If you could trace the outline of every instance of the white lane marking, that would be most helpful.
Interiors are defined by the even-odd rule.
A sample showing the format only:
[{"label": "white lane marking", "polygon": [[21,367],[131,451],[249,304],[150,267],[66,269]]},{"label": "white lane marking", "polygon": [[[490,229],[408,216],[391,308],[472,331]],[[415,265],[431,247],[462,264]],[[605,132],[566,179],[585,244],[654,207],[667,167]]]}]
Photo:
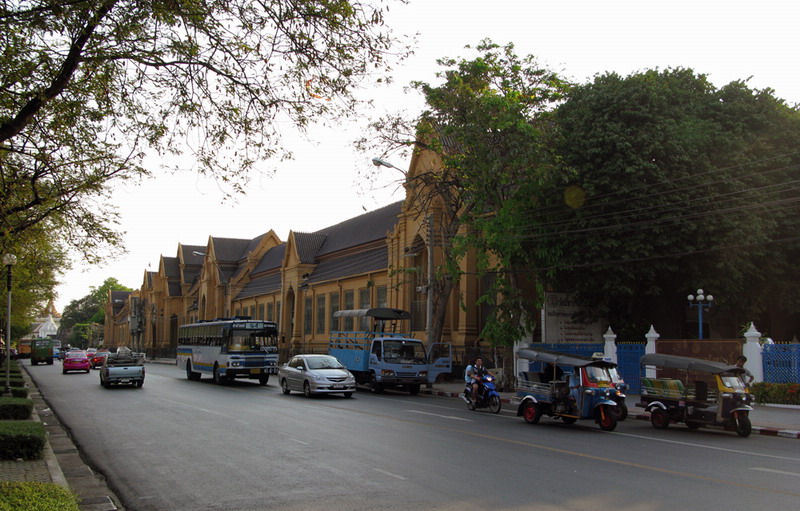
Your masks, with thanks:
[{"label": "white lane marking", "polygon": [[416,410],[405,410],[405,412],[438,417],[448,419],[463,421],[470,422],[474,422],[470,419],[453,416],[444,415],[427,412],[420,411]]},{"label": "white lane marking", "polygon": [[311,444],[294,438],[289,437],[289,441],[290,440],[299,444],[307,446]]},{"label": "white lane marking", "polygon": [[249,423],[243,420],[239,419],[235,420],[240,423],[245,425],[249,425]]},{"label": "white lane marking", "polygon": [[700,444],[665,439],[661,438],[617,432],[603,432],[596,430],[597,432],[611,434],[621,436],[625,436],[644,439],[693,447],[705,448],[705,449],[722,451],[751,456],[758,456],[768,458],[795,461],[800,461],[800,458],[797,458],[771,455],[748,451],[718,447]]},{"label": "white lane marking", "polygon": [[758,467],[751,467],[751,470],[766,472],[777,474],[785,475],[789,475],[797,477],[800,477],[800,473],[791,472],[773,469]]},{"label": "white lane marking", "polygon": [[373,468],[373,470],[382,473],[382,474],[396,478],[400,480],[406,480],[406,477],[396,474],[377,468]]}]

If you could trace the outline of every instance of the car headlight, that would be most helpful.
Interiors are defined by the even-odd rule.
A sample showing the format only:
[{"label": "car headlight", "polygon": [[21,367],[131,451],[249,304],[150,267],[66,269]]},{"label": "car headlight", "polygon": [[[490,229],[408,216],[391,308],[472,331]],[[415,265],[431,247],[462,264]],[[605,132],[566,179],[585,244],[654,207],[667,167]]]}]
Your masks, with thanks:
[{"label": "car headlight", "polygon": [[230,367],[239,367],[241,366],[241,362],[237,360],[231,360],[229,364]]},{"label": "car headlight", "polygon": [[427,377],[428,373],[428,371],[426,370],[419,372],[419,377]]},{"label": "car headlight", "polygon": [[392,370],[388,369],[382,369],[381,373],[383,377],[384,376],[394,376],[395,374],[396,373]]},{"label": "car headlight", "polygon": [[314,381],[325,381],[325,378],[322,376],[314,374],[311,375],[311,376]]}]

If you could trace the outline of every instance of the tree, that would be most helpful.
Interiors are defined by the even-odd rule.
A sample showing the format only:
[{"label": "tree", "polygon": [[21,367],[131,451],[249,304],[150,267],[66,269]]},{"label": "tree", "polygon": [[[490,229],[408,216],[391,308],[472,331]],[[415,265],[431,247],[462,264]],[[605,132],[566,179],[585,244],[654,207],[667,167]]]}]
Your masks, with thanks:
[{"label": "tree", "polygon": [[282,147],[280,135],[287,123],[301,130],[317,119],[331,119],[353,112],[357,102],[352,92],[368,76],[385,77],[391,60],[406,54],[383,24],[384,5],[374,6],[347,0],[315,0],[302,2],[231,0],[210,3],[193,0],[107,0],[72,2],[41,0],[15,0],[0,7],[0,153],[0,233],[9,247],[9,237],[40,223],[61,234],[90,260],[96,258],[96,246],[120,241],[113,227],[114,212],[104,201],[109,180],[148,175],[142,159],[149,148],[161,157],[180,156],[186,143],[191,149],[189,169],[216,177],[233,191],[242,191],[251,171],[266,158],[292,156]]},{"label": "tree", "polygon": [[436,75],[444,81],[437,86],[417,81],[414,86],[424,94],[429,109],[409,123],[395,117],[376,123],[380,142],[392,148],[413,147],[418,151],[429,151],[437,155],[428,168],[406,177],[405,184],[420,215],[430,212],[436,216],[435,245],[445,254],[434,278],[434,341],[440,337],[449,298],[461,275],[460,261],[471,251],[477,253],[480,276],[492,275],[491,284],[478,301],[491,305],[493,312],[481,335],[495,345],[510,345],[519,340],[531,326],[530,304],[532,281],[523,271],[527,266],[520,238],[508,237],[510,206],[523,182],[536,179],[542,168],[552,163],[548,145],[549,113],[570,85],[555,73],[539,66],[533,56],[518,57],[512,44],[501,47],[487,40],[475,47],[478,56],[471,60],[442,59],[438,61],[445,70]]},{"label": "tree", "polygon": [[686,295],[701,286],[715,295],[724,314],[745,319],[771,306],[797,312],[800,300],[786,282],[797,282],[800,244],[796,234],[800,225],[800,111],[774,96],[771,90],[752,90],[741,80],[716,89],[705,76],[686,69],[641,72],[624,78],[611,72],[573,90],[556,114],[563,165],[526,191],[531,200],[517,208],[519,227],[527,230],[525,245],[544,284],[573,293],[579,302],[609,320],[614,330],[624,338],[641,338],[659,310],[663,313],[685,307]]},{"label": "tree", "polygon": [[97,324],[104,324],[105,316],[105,305],[107,301],[109,291],[134,291],[129,288],[120,284],[116,278],[107,278],[100,287],[90,287],[90,293],[82,298],[72,301],[64,308],[59,329],[59,336],[65,339],[85,339],[90,325]]}]

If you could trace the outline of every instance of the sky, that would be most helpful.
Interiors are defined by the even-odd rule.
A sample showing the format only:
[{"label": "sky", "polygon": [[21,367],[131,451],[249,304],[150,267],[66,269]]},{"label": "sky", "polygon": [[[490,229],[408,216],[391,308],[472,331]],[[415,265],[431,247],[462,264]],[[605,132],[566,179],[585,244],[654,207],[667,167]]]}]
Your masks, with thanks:
[{"label": "sky", "polygon": [[[498,44],[514,43],[518,56],[535,55],[540,64],[582,84],[600,73],[615,72],[624,76],[649,69],[686,68],[705,74],[718,87],[735,80],[747,80],[751,88],[773,88],[776,95],[791,104],[800,104],[800,31],[796,27],[800,5],[790,0],[739,1],[697,0],[563,0],[546,2],[538,0],[410,0],[409,5],[393,4],[385,21],[398,34],[419,34],[416,53],[393,70],[394,85],[383,90],[362,90],[363,95],[377,100],[370,117],[403,110],[414,116],[425,107],[420,96],[403,92],[412,79],[436,84],[437,58],[473,56],[465,47],[488,37]],[[316,125],[303,137],[286,134],[286,142],[296,155],[293,161],[279,163],[277,174],[257,176],[248,184],[247,195],[228,202],[215,182],[192,174],[170,175],[156,170],[154,178],[141,183],[115,183],[112,199],[120,214],[126,253],[118,253],[100,265],[90,266],[75,258],[74,268],[62,276],[55,307],[60,311],[73,300],[80,299],[111,276],[129,288],[140,289],[146,271],[157,271],[161,255],[175,257],[178,244],[205,245],[209,236],[250,239],[272,230],[285,241],[290,231],[313,232],[404,198],[402,189],[395,184],[400,175],[396,170],[384,168],[379,183],[367,185],[358,176],[372,168],[371,158],[381,155],[357,153],[351,142],[363,134],[368,118],[331,128]],[[409,161],[387,157],[389,162],[404,170]]]}]

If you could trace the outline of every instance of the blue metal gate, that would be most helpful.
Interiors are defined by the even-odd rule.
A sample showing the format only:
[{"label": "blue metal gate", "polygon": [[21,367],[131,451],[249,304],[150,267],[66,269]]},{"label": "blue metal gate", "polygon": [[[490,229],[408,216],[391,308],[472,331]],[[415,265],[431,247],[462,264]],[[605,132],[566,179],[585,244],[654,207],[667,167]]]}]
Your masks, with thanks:
[{"label": "blue metal gate", "polygon": [[640,394],[640,380],[641,374],[639,362],[641,357],[645,352],[645,343],[616,343],[617,353],[618,370],[620,375],[629,386],[628,394]]},{"label": "blue metal gate", "polygon": [[770,383],[800,383],[800,344],[767,344],[763,346],[762,356],[764,377],[764,381]]}]

